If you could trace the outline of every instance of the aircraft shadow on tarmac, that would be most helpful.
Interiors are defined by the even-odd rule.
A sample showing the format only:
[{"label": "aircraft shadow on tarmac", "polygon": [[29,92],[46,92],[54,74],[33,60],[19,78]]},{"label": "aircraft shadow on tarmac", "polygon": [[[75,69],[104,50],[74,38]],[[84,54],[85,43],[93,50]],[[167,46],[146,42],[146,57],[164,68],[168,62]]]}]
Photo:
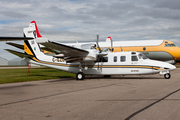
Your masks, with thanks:
[{"label": "aircraft shadow on tarmac", "polygon": [[89,77],[91,76],[87,77],[85,78],[88,79],[113,79],[111,80],[116,79],[122,79],[120,80],[127,79],[132,79],[136,80],[143,79],[141,80],[150,79],[154,80],[159,79],[165,79],[161,77],[153,77],[139,76],[135,76],[137,77],[131,76],[115,76],[109,77],[95,76]]},{"label": "aircraft shadow on tarmac", "polygon": [[[135,76],[137,77],[131,76],[114,76],[110,77],[96,76],[86,76],[84,80],[77,80],[79,81],[94,80],[96,79],[101,80],[105,79],[108,80],[108,79],[113,80],[113,79],[116,80],[118,79],[123,80],[133,79],[134,80],[146,80],[149,79],[147,80],[152,79],[150,80],[164,79],[163,77],[159,76],[152,77],[146,76],[148,77],[144,76]],[[59,78],[61,79],[57,79],[46,81],[49,82],[54,82],[69,81],[73,81],[76,79],[74,78]]]}]

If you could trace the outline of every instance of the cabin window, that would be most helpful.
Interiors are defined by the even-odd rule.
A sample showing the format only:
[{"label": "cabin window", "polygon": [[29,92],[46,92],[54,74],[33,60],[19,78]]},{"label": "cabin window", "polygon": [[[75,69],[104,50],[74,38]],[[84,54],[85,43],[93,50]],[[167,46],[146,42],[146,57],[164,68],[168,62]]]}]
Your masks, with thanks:
[{"label": "cabin window", "polygon": [[138,60],[137,56],[131,56],[131,60],[134,61],[138,61]]},{"label": "cabin window", "polygon": [[114,62],[117,62],[117,56],[114,56]]},{"label": "cabin window", "polygon": [[125,62],[126,60],[126,56],[121,56],[120,59],[121,62]]}]

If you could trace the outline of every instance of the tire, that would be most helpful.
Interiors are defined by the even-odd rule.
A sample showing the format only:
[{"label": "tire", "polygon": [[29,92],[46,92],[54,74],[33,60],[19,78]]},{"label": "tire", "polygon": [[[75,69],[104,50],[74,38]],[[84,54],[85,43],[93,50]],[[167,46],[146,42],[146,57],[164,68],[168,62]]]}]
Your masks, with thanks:
[{"label": "tire", "polygon": [[164,74],[164,78],[166,79],[170,79],[171,75],[169,73],[165,73],[167,74]]},{"label": "tire", "polygon": [[83,80],[85,77],[84,73],[82,72],[78,72],[76,75],[76,80]]}]

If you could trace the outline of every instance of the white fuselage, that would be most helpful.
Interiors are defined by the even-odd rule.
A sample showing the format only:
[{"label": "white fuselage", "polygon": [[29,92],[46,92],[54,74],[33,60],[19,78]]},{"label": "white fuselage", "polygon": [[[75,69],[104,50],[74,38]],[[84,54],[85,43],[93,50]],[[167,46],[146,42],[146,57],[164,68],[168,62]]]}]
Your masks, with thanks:
[{"label": "white fuselage", "polygon": [[[103,60],[95,61],[91,61],[81,62],[82,70],[83,73],[87,75],[118,75],[137,74],[137,75],[146,74],[161,73],[166,72],[175,68],[176,67],[168,63],[152,60],[144,58],[141,56],[143,54],[136,52],[113,52],[115,53],[110,53],[106,56],[103,57]],[[61,70],[73,73],[75,73],[79,72],[79,67],[80,62],[72,63],[66,63],[65,59],[55,58],[54,57],[45,55],[42,53],[42,54],[35,57],[31,60],[29,62],[36,64],[45,66]]]}]

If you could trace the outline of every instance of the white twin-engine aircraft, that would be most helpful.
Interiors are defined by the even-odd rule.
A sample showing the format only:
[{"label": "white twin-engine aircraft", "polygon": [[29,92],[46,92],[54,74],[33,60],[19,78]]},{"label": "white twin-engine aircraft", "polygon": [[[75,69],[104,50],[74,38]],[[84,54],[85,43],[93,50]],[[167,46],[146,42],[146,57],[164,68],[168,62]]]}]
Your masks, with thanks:
[{"label": "white twin-engine aircraft", "polygon": [[[103,52],[98,43],[99,37],[97,34],[97,40],[96,44],[84,44],[79,48],[78,48],[60,43],[53,42],[48,40],[45,42],[39,32],[35,21],[32,21],[29,27],[24,29],[25,38],[15,37],[1,37],[1,41],[4,40],[15,40],[19,39],[24,40],[24,49],[25,53],[21,53],[13,50],[5,49],[8,51],[20,57],[25,58],[26,61],[31,63],[45,66],[65,71],[77,74],[76,75],[76,80],[83,80],[85,77],[85,75],[135,75],[152,74],[159,73],[160,75],[164,75],[164,78],[169,79],[171,76],[169,71],[175,69],[175,66],[165,62],[155,61],[157,60],[151,60],[141,53],[137,52],[111,52],[107,50]],[[45,55],[41,50],[39,43],[44,46],[48,49],[60,54],[58,54],[53,56]]]}]

